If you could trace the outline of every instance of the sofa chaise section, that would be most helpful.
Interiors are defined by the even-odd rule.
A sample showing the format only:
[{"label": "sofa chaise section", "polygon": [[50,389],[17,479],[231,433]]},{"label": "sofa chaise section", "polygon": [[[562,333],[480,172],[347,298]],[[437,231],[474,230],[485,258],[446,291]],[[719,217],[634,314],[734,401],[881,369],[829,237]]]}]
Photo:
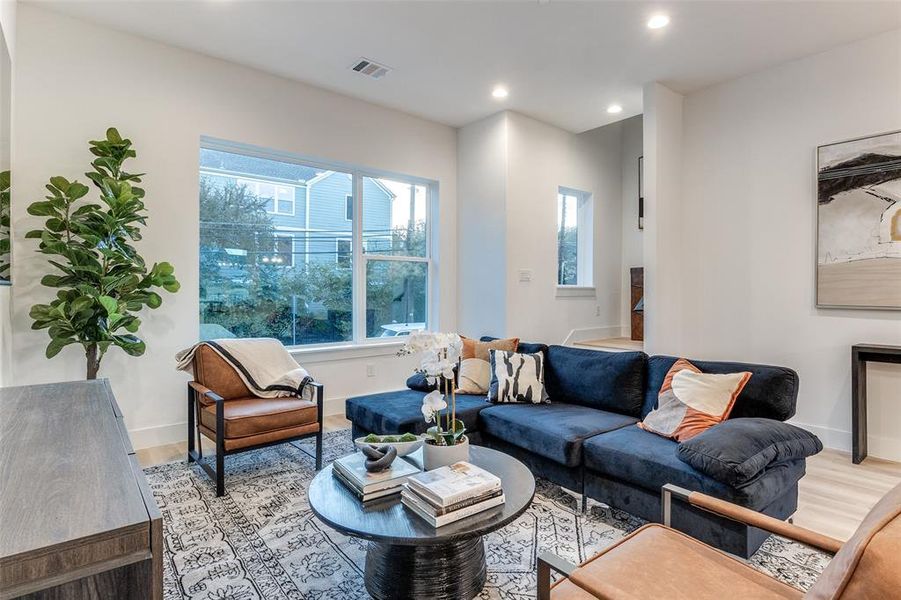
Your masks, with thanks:
[{"label": "sofa chaise section", "polygon": [[[346,399],[345,412],[346,418],[352,422],[352,435],[356,438],[371,433],[380,434],[400,434],[404,433],[423,434],[431,424],[425,422],[421,410],[422,400],[426,393],[419,391],[407,389],[355,397]],[[462,420],[472,443],[479,443],[478,424],[478,412],[490,406],[484,396],[458,395],[456,399],[456,417]]]},{"label": "sofa chaise section", "polygon": [[[779,519],[787,519],[797,510],[797,483],[805,473],[805,459],[789,460],[771,465],[752,480],[741,486],[728,485],[694,469],[677,457],[678,443],[645,431],[635,426],[632,426],[592,438],[584,443],[585,492],[589,497],[649,520],[660,519],[660,489],[663,484],[670,483],[729,501]],[[753,374],[736,401],[729,419],[757,418],[775,425],[793,416],[798,392],[798,377],[794,371],[785,367],[731,362],[690,360],[706,373],[729,373],[748,371]],[[763,532],[692,507],[680,507],[674,510],[673,521],[682,531],[726,551],[745,557],[752,555],[768,536]],[[659,390],[668,371],[678,358],[669,356],[650,356],[647,365],[647,373],[641,419],[656,407]]]}]

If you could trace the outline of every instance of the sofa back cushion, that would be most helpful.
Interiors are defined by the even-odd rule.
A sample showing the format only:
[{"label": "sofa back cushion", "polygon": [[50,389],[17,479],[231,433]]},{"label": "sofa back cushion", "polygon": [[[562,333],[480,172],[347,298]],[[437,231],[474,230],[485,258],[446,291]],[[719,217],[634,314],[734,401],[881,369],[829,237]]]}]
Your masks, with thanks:
[{"label": "sofa back cushion", "polygon": [[552,403],[563,402],[601,409],[635,417],[641,414],[647,357],[644,352],[609,352],[552,345],[548,347],[545,371],[545,385]]},{"label": "sofa back cushion", "polygon": [[[548,347],[546,344],[519,341],[515,351],[519,353],[528,354],[534,354],[540,352],[547,353]],[[482,336],[480,339],[481,342],[489,342],[497,340],[499,339],[491,336]]]},{"label": "sofa back cushion", "polygon": [[[728,418],[757,417],[784,421],[794,416],[798,390],[798,377],[796,372],[786,367],[719,361],[704,361],[688,359],[704,373],[725,374],[747,371],[752,375],[737,398]],[[661,387],[668,372],[678,358],[669,356],[658,355],[647,358],[647,378],[644,390],[644,401],[641,411],[642,419],[656,407]]]}]

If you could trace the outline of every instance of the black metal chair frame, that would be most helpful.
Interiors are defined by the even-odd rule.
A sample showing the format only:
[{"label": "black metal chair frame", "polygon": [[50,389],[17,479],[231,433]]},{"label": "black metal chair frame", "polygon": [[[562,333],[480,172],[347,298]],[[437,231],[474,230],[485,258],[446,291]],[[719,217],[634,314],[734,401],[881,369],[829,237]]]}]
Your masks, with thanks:
[{"label": "black metal chair frame", "polygon": [[224,457],[226,456],[276,445],[316,437],[315,467],[318,472],[322,467],[322,453],[324,386],[320,383],[307,384],[313,386],[317,407],[318,431],[272,442],[226,451],[224,445],[224,399],[213,391],[207,390],[201,393],[215,404],[216,420],[216,453],[215,458],[216,466],[214,470],[203,457],[199,410],[201,406],[197,399],[198,390],[188,383],[188,462],[195,462],[216,482],[216,497],[225,495],[224,468]]}]

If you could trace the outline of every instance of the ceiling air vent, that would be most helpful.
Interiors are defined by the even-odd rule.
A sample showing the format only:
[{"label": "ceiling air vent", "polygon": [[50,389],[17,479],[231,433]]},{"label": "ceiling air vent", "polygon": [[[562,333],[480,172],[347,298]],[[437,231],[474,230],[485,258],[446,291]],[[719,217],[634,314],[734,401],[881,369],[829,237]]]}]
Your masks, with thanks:
[{"label": "ceiling air vent", "polygon": [[361,74],[374,79],[380,79],[390,72],[390,68],[365,58],[361,58],[351,66],[351,69]]}]

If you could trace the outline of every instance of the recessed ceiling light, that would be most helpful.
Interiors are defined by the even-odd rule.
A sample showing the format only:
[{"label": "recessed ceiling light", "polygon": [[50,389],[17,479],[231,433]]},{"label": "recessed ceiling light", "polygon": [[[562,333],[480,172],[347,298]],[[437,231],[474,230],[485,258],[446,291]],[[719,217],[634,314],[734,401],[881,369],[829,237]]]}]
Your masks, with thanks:
[{"label": "recessed ceiling light", "polygon": [[647,26],[652,29],[659,29],[667,26],[670,22],[670,18],[666,15],[662,14],[658,14],[651,17],[647,22]]},{"label": "recessed ceiling light", "polygon": [[621,113],[623,109],[620,105],[616,104],[612,104],[607,108],[607,112],[611,114],[616,114]]},{"label": "recessed ceiling light", "polygon": [[508,97],[508,91],[506,87],[498,85],[493,88],[492,93],[493,98],[501,99]]}]

